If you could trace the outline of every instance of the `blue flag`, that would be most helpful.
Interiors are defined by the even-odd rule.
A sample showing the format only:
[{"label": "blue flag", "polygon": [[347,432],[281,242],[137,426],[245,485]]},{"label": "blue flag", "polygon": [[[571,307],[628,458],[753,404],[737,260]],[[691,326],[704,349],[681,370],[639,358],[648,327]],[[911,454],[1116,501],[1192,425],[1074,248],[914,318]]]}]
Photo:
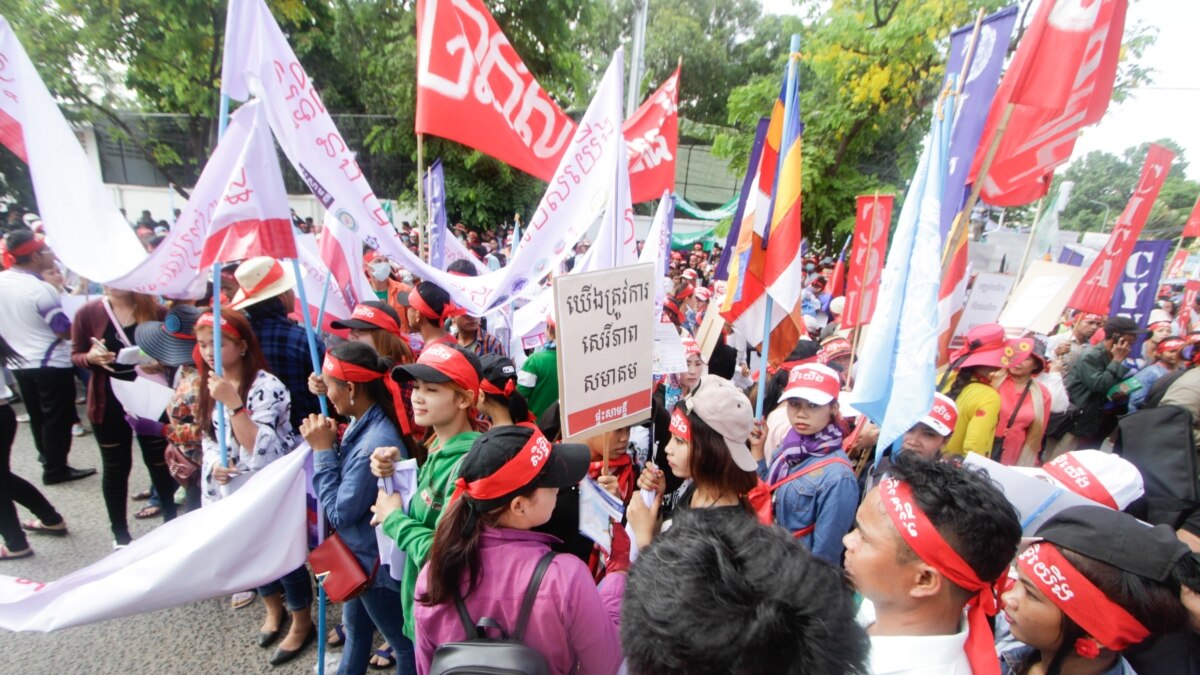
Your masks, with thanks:
[{"label": "blue flag", "polygon": [[[1155,307],[1158,294],[1159,282],[1168,259],[1174,242],[1167,240],[1138,240],[1135,245],[1127,261],[1115,295],[1111,303],[1109,316],[1121,315],[1131,318],[1142,328],[1147,328],[1150,311]],[[1143,334],[1138,336],[1130,352],[1136,357],[1140,357],[1142,344],[1147,336]]]},{"label": "blue flag", "polygon": [[439,157],[428,169],[424,178],[424,188],[429,217],[429,237],[430,265],[440,270],[445,270],[445,238],[447,234],[447,219],[443,167]]},{"label": "blue flag", "polygon": [[[941,207],[940,230],[943,241],[947,238],[955,216],[962,208],[968,195],[966,180],[982,134],[999,80],[1017,16],[1017,6],[1011,6],[986,17],[983,21],[962,90],[955,103],[956,111],[947,162],[948,166],[944,199]],[[952,32],[946,68],[946,83],[952,78],[962,82],[964,63],[969,53],[974,23]]]},{"label": "blue flag", "polygon": [[[896,441],[931,409],[935,387],[935,368],[938,346],[938,295],[941,273],[941,241],[939,223],[950,133],[949,123],[935,114],[916,173],[905,198],[883,272],[877,309],[867,330],[857,367],[856,385],[846,401],[881,427],[877,446],[884,448]],[[952,119],[953,101],[948,99],[945,103],[948,119]]]}]

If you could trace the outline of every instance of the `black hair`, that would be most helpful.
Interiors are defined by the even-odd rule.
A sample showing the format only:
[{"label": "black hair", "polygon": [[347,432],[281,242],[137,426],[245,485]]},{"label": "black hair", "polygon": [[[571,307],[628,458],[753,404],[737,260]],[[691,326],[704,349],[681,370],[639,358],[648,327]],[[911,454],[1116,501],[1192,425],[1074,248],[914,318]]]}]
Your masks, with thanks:
[{"label": "black hair", "polygon": [[251,320],[268,317],[282,317],[286,318],[288,314],[288,308],[284,302],[281,294],[261,301],[248,306],[242,310],[247,316]]},{"label": "black hair", "polygon": [[976,369],[983,366],[971,366],[959,369],[955,380],[946,394],[950,399],[957,401],[958,397],[966,386],[976,381],[975,376]]},{"label": "black hair", "polygon": [[[329,348],[328,353],[337,359],[385,375],[380,379],[363,383],[356,383],[380,408],[389,421],[400,431],[404,428],[398,417],[396,402],[387,384],[392,366],[392,360],[380,356],[372,346],[356,341],[345,341]],[[414,457],[423,464],[427,455],[425,448],[408,434],[403,434],[402,439],[410,457]]]},{"label": "black hair", "polygon": [[8,344],[1,334],[0,337],[0,365],[10,368],[14,368],[21,363],[21,357],[19,353]]},{"label": "black hair", "polygon": [[856,608],[841,571],[815,557],[783,529],[765,527],[735,509],[705,509],[676,512],[670,529],[655,539],[630,571],[622,607],[621,643],[631,673],[640,675],[788,673],[814,675],[867,674],[869,639],[855,620]]},{"label": "black hair", "polygon": [[505,395],[497,395],[489,393],[484,393],[485,400],[492,402],[505,408],[508,412],[515,425],[528,420],[530,413],[527,400],[518,392],[514,390],[511,394]]},{"label": "black hair", "polygon": [[947,543],[975,572],[981,580],[991,582],[1003,575],[1016,554],[1022,534],[1020,522],[1016,512],[1001,490],[984,472],[966,467],[953,460],[931,462],[915,457],[913,453],[900,453],[894,456],[887,474],[909,486],[918,505]]},{"label": "black hair", "polygon": [[[11,231],[6,235],[5,240],[6,249],[10,252],[28,243],[34,239],[36,235],[30,228],[21,227]],[[32,260],[33,254],[30,255],[14,256],[15,264],[19,266],[29,264]]]},{"label": "black hair", "polygon": [[453,261],[447,266],[446,271],[450,273],[460,274],[473,277],[478,275],[478,270],[472,262],[464,258],[460,258]]},{"label": "black hair", "polygon": [[742,499],[754,488],[758,481],[757,473],[740,468],[735,462],[723,436],[709,425],[696,413],[688,413],[683,402],[676,404],[677,409],[688,417],[690,428],[690,435],[688,459],[688,468],[691,478],[695,484],[702,485],[717,494],[733,493]]}]

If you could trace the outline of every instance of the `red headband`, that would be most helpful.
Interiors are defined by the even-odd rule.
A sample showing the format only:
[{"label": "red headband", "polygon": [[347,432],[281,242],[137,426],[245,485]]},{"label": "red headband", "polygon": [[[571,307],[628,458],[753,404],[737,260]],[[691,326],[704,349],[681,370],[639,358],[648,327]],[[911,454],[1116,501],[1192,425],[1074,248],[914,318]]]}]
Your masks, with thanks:
[{"label": "red headband", "polygon": [[[238,330],[228,322],[228,321],[223,315],[220,320],[222,334],[223,333],[227,334],[237,339],[244,339]],[[202,327],[213,328],[215,325],[214,315],[210,312],[200,316],[195,325],[194,329],[198,329]]]},{"label": "red headband", "polygon": [[1049,475],[1055,478],[1073,492],[1091,500],[1115,510],[1121,510],[1113,496],[1095,475],[1068,453],[1064,453],[1050,462],[1043,465],[1042,469]]},{"label": "red headband", "polygon": [[677,301],[682,301],[694,294],[694,288],[689,284],[679,291],[676,297]]},{"label": "red headband", "polygon": [[685,414],[678,408],[673,410],[670,422],[669,429],[672,434],[686,441],[690,442],[691,438],[690,433],[690,422]]},{"label": "red headband", "polygon": [[543,469],[552,452],[552,447],[550,443],[535,425],[526,422],[516,425],[532,429],[532,435],[518,453],[492,474],[470,482],[460,477],[455,484],[455,496],[463,492],[469,498],[476,501],[488,501],[508,495],[530,484]]},{"label": "red headband", "polygon": [[918,505],[909,486],[888,476],[880,484],[880,498],[897,531],[919,558],[936,569],[950,581],[966,590],[978,593],[968,604],[968,635],[964,649],[975,675],[999,675],[1000,671],[992,634],[986,616],[994,616],[998,610],[993,584],[980,579],[976,573],[944,539]]},{"label": "red headband", "polygon": [[357,304],[352,313],[351,320],[360,320],[370,324],[407,341],[407,338],[395,320],[384,311],[362,304]]},{"label": "red headband", "polygon": [[407,297],[411,307],[415,309],[423,316],[432,320],[443,320],[466,314],[466,310],[449,301],[444,304],[443,310],[440,314],[432,309],[421,296],[417,289],[413,288]]},{"label": "red headband", "polygon": [[[1149,630],[1122,607],[1113,602],[1070,563],[1055,546],[1047,542],[1038,542],[1026,549],[1018,558],[1018,566],[1041,592],[1063,612],[1103,646],[1118,652],[1141,642],[1149,636]],[[1095,647],[1091,645],[1090,657],[1086,640],[1076,640],[1076,651],[1087,658],[1095,658]]]},{"label": "red headband", "polygon": [[326,353],[321,371],[330,376],[346,382],[363,383],[384,379],[386,387],[392,396],[398,422],[404,435],[411,435],[411,430],[400,385],[384,372],[375,371],[341,360],[329,353]]},{"label": "red headband", "polygon": [[447,345],[439,342],[435,342],[424,349],[417,360],[417,364],[426,365],[448,377],[455,383],[475,396],[481,389],[480,377],[475,368],[462,353]]},{"label": "red headband", "polygon": [[503,389],[501,389],[485,378],[480,380],[480,390],[485,393],[497,396],[510,397],[515,391],[515,381],[511,379],[507,380]]},{"label": "red headband", "polygon": [[243,294],[246,299],[252,296],[284,277],[284,267],[277,261],[273,261],[273,264],[261,280],[250,289],[243,289]]},{"label": "red headband", "polygon": [[6,269],[13,267],[16,263],[16,258],[31,255],[45,248],[46,244],[42,239],[35,238],[15,248],[10,250],[6,248],[3,254],[3,264]]}]

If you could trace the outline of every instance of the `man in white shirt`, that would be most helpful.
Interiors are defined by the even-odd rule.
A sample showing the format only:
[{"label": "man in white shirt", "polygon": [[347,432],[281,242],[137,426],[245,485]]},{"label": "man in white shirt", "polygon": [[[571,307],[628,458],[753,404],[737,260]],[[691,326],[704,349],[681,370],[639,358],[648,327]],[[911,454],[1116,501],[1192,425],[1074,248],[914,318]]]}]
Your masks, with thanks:
[{"label": "man in white shirt", "polygon": [[71,430],[75,415],[75,373],[70,357],[70,319],[63,313],[57,289],[40,278],[41,272],[54,264],[53,252],[28,229],[10,232],[5,239],[4,265],[7,269],[0,273],[0,333],[22,359],[13,372],[26,405],[35,444],[43,464],[43,484],[50,485],[80,479],[94,474],[96,469],[76,469],[69,466],[67,460],[72,441]]},{"label": "man in white shirt", "polygon": [[996,613],[996,599],[991,586],[1003,575],[1015,555],[1021,535],[1020,522],[1011,505],[986,476],[949,462],[932,462],[901,452],[878,485],[868,492],[857,513],[855,529],[844,537],[846,574],[865,599],[859,619],[870,635],[872,649],[869,672],[879,675],[999,675],[999,663],[986,617]]},{"label": "man in white shirt", "polygon": [[1084,347],[1088,346],[1093,335],[1104,325],[1105,319],[1104,315],[1085,313],[1079,313],[1074,318],[1074,323],[1069,331],[1061,330],[1056,334],[1047,338],[1045,352],[1046,357],[1058,363],[1060,372],[1065,380],[1072,366]]}]

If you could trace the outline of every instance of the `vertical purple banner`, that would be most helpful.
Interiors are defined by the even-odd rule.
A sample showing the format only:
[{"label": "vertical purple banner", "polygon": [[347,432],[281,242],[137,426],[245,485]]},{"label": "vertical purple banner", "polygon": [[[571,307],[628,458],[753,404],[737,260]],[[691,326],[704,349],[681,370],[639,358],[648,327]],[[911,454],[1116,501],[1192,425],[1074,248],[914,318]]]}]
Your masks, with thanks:
[{"label": "vertical purple banner", "polygon": [[971,46],[974,23],[952,32],[946,69],[947,81],[952,76],[966,80],[958,85],[962,91],[955,103],[955,118],[952,132],[940,220],[942,239],[946,239],[954,219],[967,197],[966,180],[983,131],[999,79],[1017,16],[1017,8],[1014,4],[983,19],[973,55],[964,78],[963,68]]},{"label": "vertical purple banner", "polygon": [[[1174,242],[1167,240],[1138,240],[1135,245],[1127,261],[1115,295],[1110,306],[1110,315],[1120,315],[1132,318],[1142,329],[1147,326],[1150,311],[1155,305],[1159,282]],[[1142,336],[1136,342],[1131,353],[1135,355],[1141,355]]]},{"label": "vertical purple banner", "polygon": [[424,177],[424,186],[430,221],[429,226],[429,237],[430,265],[441,270],[445,270],[445,238],[447,234],[447,219],[443,169],[440,157],[430,167]]}]

